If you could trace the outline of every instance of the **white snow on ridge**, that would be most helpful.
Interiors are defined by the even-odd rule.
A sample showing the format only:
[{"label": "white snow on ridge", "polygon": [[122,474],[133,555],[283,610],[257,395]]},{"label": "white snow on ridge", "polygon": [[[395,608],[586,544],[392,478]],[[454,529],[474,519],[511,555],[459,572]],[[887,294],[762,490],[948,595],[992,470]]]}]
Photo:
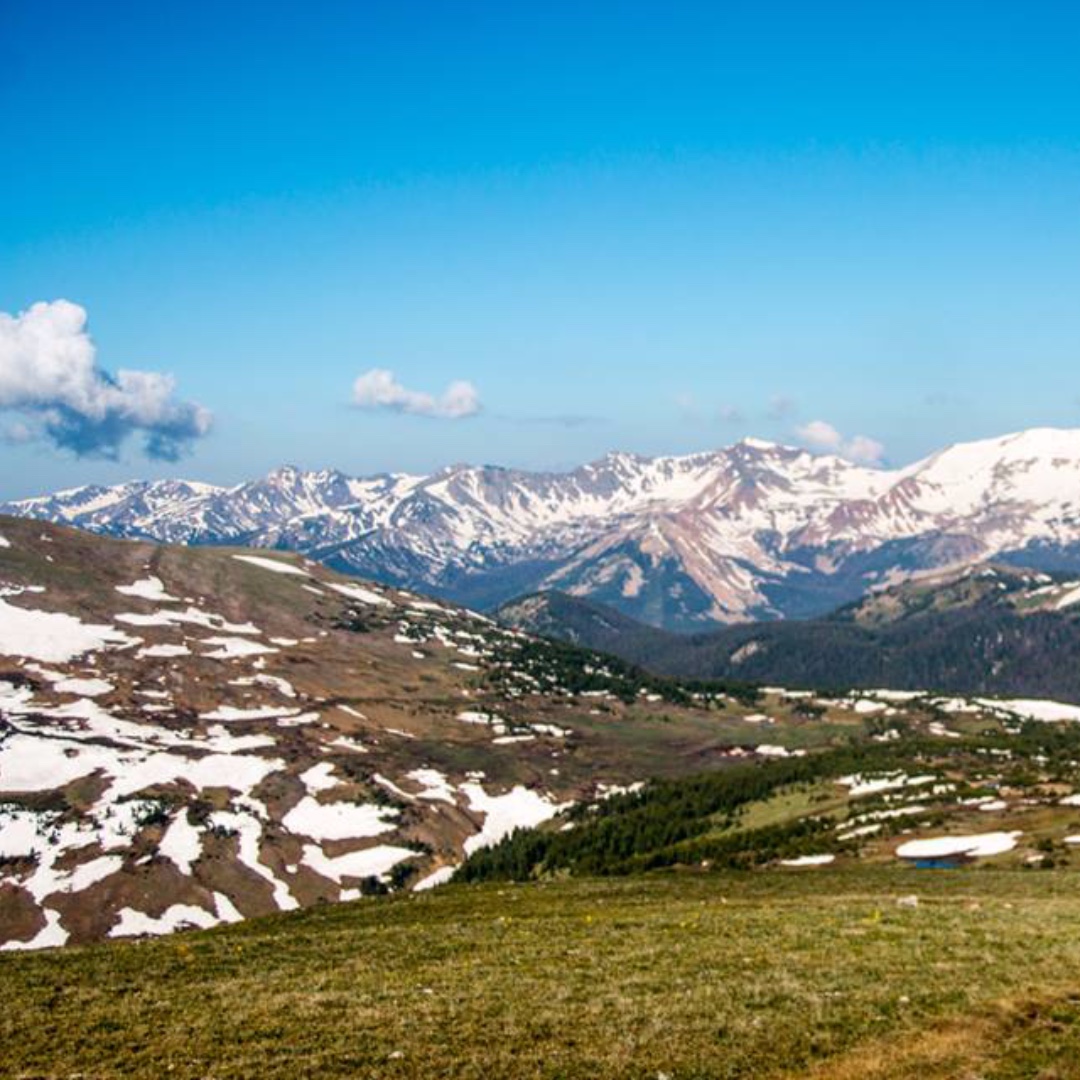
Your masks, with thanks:
[{"label": "white snow on ridge", "polygon": [[[244,736],[243,745],[222,728],[210,728],[206,738],[115,717],[91,700],[81,699],[55,708],[35,705],[29,692],[0,680],[0,700],[14,731],[7,736],[0,753],[0,791],[48,791],[99,771],[112,780],[105,799],[110,802],[154,785],[185,779],[197,788],[224,787],[246,792],[270,773],[285,768],[282,760],[238,754],[237,750],[273,745],[265,735]],[[118,745],[102,745],[101,739]]]},{"label": "white snow on ridge", "polygon": [[457,866],[444,866],[432,872],[418,882],[413,887],[413,892],[425,891],[449,882],[458,868]]},{"label": "white snow on ridge", "polygon": [[484,825],[479,833],[467,839],[464,844],[464,850],[467,856],[482,848],[493,845],[518,827],[527,828],[538,825],[559,813],[570,804],[556,804],[543,795],[519,785],[503,795],[495,796],[489,795],[479,783],[466,783],[459,788],[468,799],[470,809],[485,814]]},{"label": "white snow on ridge", "polygon": [[142,648],[135,654],[139,658],[170,658],[187,655],[191,655],[191,651],[186,645],[163,643]]},{"label": "white snow on ridge", "polygon": [[85,697],[96,697],[110,692],[114,689],[113,685],[104,679],[95,677],[74,677],[57,680],[53,685],[53,690],[60,693],[72,694]]},{"label": "white snow on ridge", "polygon": [[1004,711],[1026,719],[1048,722],[1063,721],[1080,721],[1080,706],[1041,699],[998,699],[976,698],[976,704],[992,711]]},{"label": "white snow on ridge", "polygon": [[117,622],[137,627],[170,626],[189,624],[229,634],[260,635],[260,629],[251,623],[238,624],[230,623],[222,616],[204,611],[194,606],[189,606],[185,611],[160,611],[148,614],[134,613],[121,613],[115,616]]},{"label": "white snow on ridge", "polygon": [[372,804],[360,804],[345,802],[321,803],[311,796],[306,796],[282,818],[282,824],[288,831],[317,840],[341,840],[373,837],[392,830],[398,814],[393,809]]},{"label": "white snow on ridge", "polygon": [[488,726],[493,725],[505,725],[506,721],[494,713],[472,710],[463,710],[458,713],[456,718],[460,721],[465,723]]},{"label": "white snow on ridge", "polygon": [[791,756],[791,754],[786,747],[774,744],[761,744],[753,748],[755,753],[762,757],[784,758]]},{"label": "white snow on ridge", "polygon": [[165,831],[158,846],[159,854],[171,860],[182,874],[191,875],[192,866],[201,856],[202,850],[201,832],[188,822],[186,809],[182,809]]},{"label": "white snow on ridge", "polygon": [[141,643],[139,638],[129,636],[113,626],[84,623],[76,617],[63,613],[28,609],[9,604],[5,599],[0,598],[0,655],[20,656],[46,662],[67,662],[90,651],[106,648],[123,648]]},{"label": "white snow on ridge", "polygon": [[245,639],[221,636],[214,636],[202,640],[198,644],[218,646],[215,650],[203,654],[204,658],[215,659],[232,659],[241,657],[275,653],[279,651],[276,647],[261,644]]},{"label": "white snow on ridge", "polygon": [[1080,584],[1074,584],[1057,600],[1054,606],[1056,610],[1061,610],[1080,603]]},{"label": "white snow on ridge", "polygon": [[[262,824],[252,809],[245,809],[239,812],[227,811],[217,811],[210,815],[209,822],[211,826],[233,830],[239,835],[239,858],[246,866],[269,883],[272,887],[274,901],[279,910],[296,910],[300,905],[292,895],[285,882],[278,879],[260,859],[260,852],[262,837]],[[254,800],[248,800],[254,807]]]},{"label": "white snow on ridge", "polygon": [[12,546],[9,540],[0,533],[0,549],[6,549]]},{"label": "white snow on ridge", "polygon": [[965,836],[948,836],[910,841],[902,844],[896,850],[896,856],[907,859],[927,859],[957,857],[987,857],[1008,852],[1014,849],[1022,833],[1018,831],[1005,832],[995,832]]},{"label": "white snow on ridge", "polygon": [[340,884],[343,877],[362,878],[373,876],[381,878],[396,864],[410,858],[416,858],[418,853],[410,849],[391,845],[382,845],[333,857],[326,856],[318,846],[308,844],[303,847],[303,863],[318,874]]},{"label": "white snow on ridge", "polygon": [[322,762],[311,767],[298,777],[310,793],[316,794],[320,792],[331,790],[339,786],[339,782],[334,776],[334,766],[328,762]]},{"label": "white snow on ridge", "polygon": [[349,598],[371,605],[380,606],[392,606],[391,602],[381,595],[371,590],[358,585],[328,583],[328,587],[334,591]]},{"label": "white snow on ridge", "polygon": [[[296,690],[289,681],[281,677],[259,672],[252,676],[241,677],[230,681],[230,685],[241,686],[263,686],[275,690],[284,696],[291,698],[296,698]],[[280,643],[280,639],[276,643]]]},{"label": "white snow on ridge", "polygon": [[218,916],[198,907],[188,904],[175,904],[163,912],[161,916],[155,918],[129,907],[119,910],[117,921],[108,932],[109,937],[120,937],[169,934],[185,926],[209,928],[221,921]]},{"label": "white snow on ridge", "polygon": [[214,724],[207,729],[205,742],[208,749],[216,753],[238,753],[250,750],[267,748],[276,746],[276,741],[272,736],[264,734],[234,735],[224,725]]},{"label": "white snow on ridge", "polygon": [[168,594],[163,583],[160,578],[151,575],[144,579],[138,580],[131,585],[125,586],[116,586],[114,590],[123,595],[143,599],[154,602],[176,602],[179,598]]},{"label": "white snow on ridge", "polygon": [[861,698],[854,701],[850,706],[857,714],[864,715],[872,715],[883,711],[888,707],[882,703],[866,698]]},{"label": "white snow on ridge", "polygon": [[417,798],[433,801],[442,801],[452,805],[456,805],[454,789],[445,775],[433,768],[417,768],[406,774],[408,778],[421,785],[425,789],[418,794]]},{"label": "white snow on ridge", "polygon": [[262,706],[247,708],[241,708],[225,705],[200,715],[201,719],[213,721],[221,721],[225,722],[270,719],[295,716],[301,710],[294,708],[282,708],[271,706]]},{"label": "white snow on ridge", "polygon": [[42,908],[47,923],[30,941],[19,941],[11,940],[0,946],[0,950],[14,951],[19,950],[33,950],[65,945],[68,939],[68,933],[60,924],[60,913],[50,908]]},{"label": "white snow on ridge", "polygon": [[305,571],[286,562],[253,555],[233,555],[234,559],[280,574],[298,576],[307,578],[311,576]]}]

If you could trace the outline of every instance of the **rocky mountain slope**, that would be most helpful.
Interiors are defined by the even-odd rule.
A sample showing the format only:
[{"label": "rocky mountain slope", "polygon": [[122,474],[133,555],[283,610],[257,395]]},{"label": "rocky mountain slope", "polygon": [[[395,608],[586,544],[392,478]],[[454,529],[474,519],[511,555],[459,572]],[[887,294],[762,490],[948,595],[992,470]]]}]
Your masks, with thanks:
[{"label": "rocky mountain slope", "polygon": [[680,635],[638,623],[601,604],[556,593],[537,594],[505,604],[496,614],[505,625],[610,653],[654,671],[685,678],[739,678],[792,687],[885,687],[965,694],[1002,694],[1080,702],[1080,580],[1060,572],[1052,574],[999,565],[985,565],[931,574],[875,592],[825,618],[745,624],[708,633]]},{"label": "rocky mountain slope", "polygon": [[420,888],[444,880],[467,854],[523,824],[536,824],[573,799],[590,798],[655,774],[675,774],[728,760],[734,744],[718,729],[715,709],[727,699],[696,695],[588,654],[509,632],[465,610],[337,574],[294,555],[125,542],[32,521],[0,518],[0,946],[33,947],[199,926],[395,888]]},{"label": "rocky mountain slope", "polygon": [[336,568],[486,610],[516,596],[549,588],[597,600],[646,623],[685,631],[727,622],[820,615],[877,587],[925,570],[968,565],[992,558],[1043,568],[1080,568],[1080,430],[1040,429],[948,448],[902,470],[867,468],[833,457],[749,439],[713,453],[653,458],[618,453],[564,474],[531,473],[488,466],[455,466],[429,476],[389,475],[358,479],[333,471],[303,472],[288,467],[232,489],[172,480],[83,488],[9,504],[2,510],[115,535],[187,544],[237,543],[296,551]]}]

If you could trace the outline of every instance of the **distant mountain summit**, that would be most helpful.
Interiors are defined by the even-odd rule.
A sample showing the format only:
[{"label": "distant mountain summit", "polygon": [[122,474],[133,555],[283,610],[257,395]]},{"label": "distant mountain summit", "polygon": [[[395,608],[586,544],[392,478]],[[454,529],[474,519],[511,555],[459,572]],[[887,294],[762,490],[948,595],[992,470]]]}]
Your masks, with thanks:
[{"label": "distant mountain summit", "polygon": [[341,570],[432,593],[479,608],[491,608],[522,594],[552,589],[602,602],[629,616],[666,629],[695,630],[721,623],[818,615],[879,588],[926,571],[962,567],[991,559],[1053,569],[1080,569],[1080,430],[1037,429],[953,446],[903,469],[873,468],[751,438],[714,452],[652,458],[617,452],[566,473],[539,473],[488,466],[453,466],[425,476],[398,473],[357,479],[333,470],[310,472],[284,466],[261,479],[228,488],[175,480],[80,488],[0,506],[0,511],[74,525],[107,534],[189,544],[240,543],[297,551]]}]

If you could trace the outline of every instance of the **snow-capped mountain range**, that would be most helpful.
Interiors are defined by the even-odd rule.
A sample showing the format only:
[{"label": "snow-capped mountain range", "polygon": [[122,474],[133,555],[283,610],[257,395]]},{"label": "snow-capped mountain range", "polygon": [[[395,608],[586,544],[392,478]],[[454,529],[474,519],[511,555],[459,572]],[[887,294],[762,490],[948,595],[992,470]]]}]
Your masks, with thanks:
[{"label": "snow-capped mountain range", "polygon": [[552,588],[597,599],[653,624],[676,629],[702,628],[716,622],[819,614],[872,589],[924,571],[996,558],[1043,568],[1080,568],[1080,430],[1036,429],[993,439],[954,445],[903,469],[874,468],[750,438],[715,452],[651,458],[617,452],[567,473],[536,473],[490,466],[452,466],[427,476],[399,474],[354,478],[333,470],[309,472],[285,466],[260,479],[229,488],[176,480],[84,487],[2,505],[0,511],[74,525],[106,534],[189,544],[231,543],[294,550],[346,571],[442,596],[483,609],[524,593]]}]

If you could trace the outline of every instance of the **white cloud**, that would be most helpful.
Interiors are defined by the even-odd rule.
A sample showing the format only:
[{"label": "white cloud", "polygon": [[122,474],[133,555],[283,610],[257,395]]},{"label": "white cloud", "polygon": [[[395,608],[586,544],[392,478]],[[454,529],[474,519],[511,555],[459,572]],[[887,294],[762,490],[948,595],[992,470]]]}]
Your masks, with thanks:
[{"label": "white cloud", "polygon": [[797,428],[796,433],[799,438],[816,448],[838,451],[843,443],[843,438],[836,428],[824,421],[812,421]]},{"label": "white cloud", "polygon": [[884,446],[876,440],[864,435],[856,435],[846,439],[833,425],[821,420],[815,420],[796,428],[796,435],[804,442],[814,449],[830,452],[862,464],[879,464],[884,454]]},{"label": "white cloud", "polygon": [[450,383],[439,397],[423,391],[410,390],[399,383],[391,371],[377,368],[364,373],[355,380],[353,387],[353,403],[360,408],[381,409],[444,419],[460,419],[477,414],[481,408],[478,391],[470,382],[461,380]]},{"label": "white cloud", "polygon": [[844,452],[846,456],[857,462],[872,464],[881,463],[885,452],[885,446],[877,440],[863,435],[856,435],[847,442]]},{"label": "white cloud", "polygon": [[212,415],[199,404],[174,399],[175,380],[168,374],[120,369],[114,376],[96,365],[96,348],[86,329],[87,313],[83,307],[62,299],[52,302],[38,302],[16,316],[0,312],[0,408],[22,414],[8,429],[8,437],[23,441],[43,438],[77,454],[116,457],[124,440],[137,431],[143,434],[145,451],[150,457],[174,460],[196,439],[208,433]]}]

